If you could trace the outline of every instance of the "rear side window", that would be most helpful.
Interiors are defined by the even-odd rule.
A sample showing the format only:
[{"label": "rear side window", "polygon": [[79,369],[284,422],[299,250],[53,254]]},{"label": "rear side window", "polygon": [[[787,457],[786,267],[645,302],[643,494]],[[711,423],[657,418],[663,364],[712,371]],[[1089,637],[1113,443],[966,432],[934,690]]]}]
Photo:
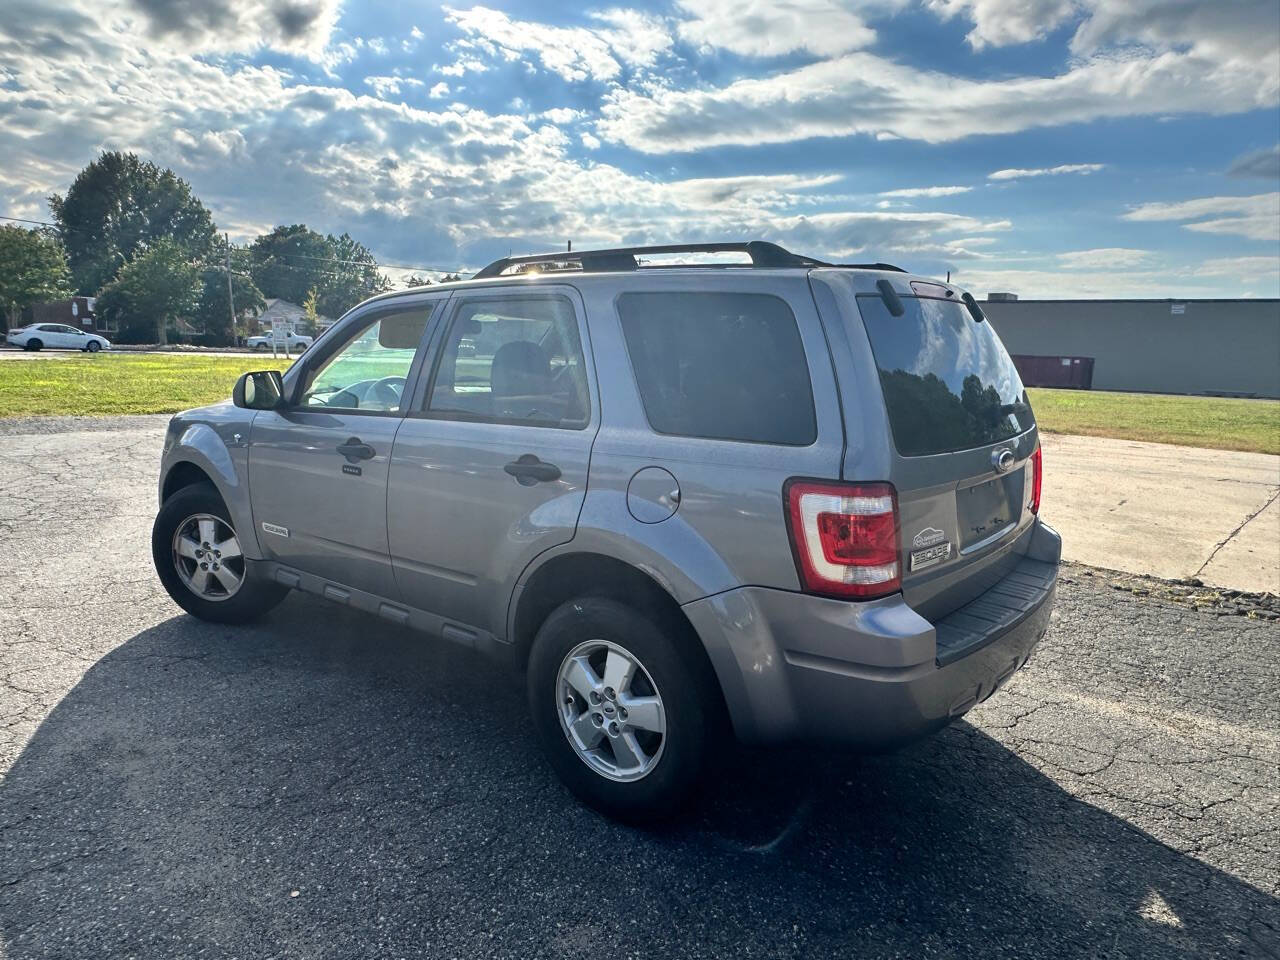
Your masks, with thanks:
[{"label": "rear side window", "polygon": [[648,421],[656,432],[672,435],[797,446],[809,445],[816,440],[816,420],[810,378],[795,317],[783,299],[761,294],[659,292],[623,294],[617,301],[622,327]]},{"label": "rear side window", "polygon": [[880,297],[866,294],[857,300],[877,365],[890,424],[899,453],[904,456],[923,456],[979,447],[1013,437],[1033,427],[1034,421],[1018,371],[989,322],[976,322],[963,304],[935,299],[902,297],[905,314],[894,318]]},{"label": "rear side window", "polygon": [[431,414],[444,418],[523,425],[581,429],[587,425],[590,413],[586,373],[575,313],[569,301],[559,296],[533,295],[463,301],[455,313],[441,353],[427,408]]}]

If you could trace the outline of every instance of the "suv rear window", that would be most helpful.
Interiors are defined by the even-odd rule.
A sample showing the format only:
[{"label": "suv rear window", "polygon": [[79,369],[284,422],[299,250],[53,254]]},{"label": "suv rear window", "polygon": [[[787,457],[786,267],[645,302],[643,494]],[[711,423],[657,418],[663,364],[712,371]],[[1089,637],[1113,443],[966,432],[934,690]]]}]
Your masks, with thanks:
[{"label": "suv rear window", "polygon": [[798,446],[811,445],[816,439],[816,420],[810,378],[795,317],[784,300],[762,294],[657,292],[624,294],[617,300],[623,331],[649,424],[660,434]]},{"label": "suv rear window", "polygon": [[1016,367],[989,322],[976,322],[961,302],[902,296],[905,314],[894,318],[879,295],[862,295],[857,299],[878,369],[894,441],[901,456],[931,455],[978,447],[1013,437],[1031,428],[1035,423]]}]

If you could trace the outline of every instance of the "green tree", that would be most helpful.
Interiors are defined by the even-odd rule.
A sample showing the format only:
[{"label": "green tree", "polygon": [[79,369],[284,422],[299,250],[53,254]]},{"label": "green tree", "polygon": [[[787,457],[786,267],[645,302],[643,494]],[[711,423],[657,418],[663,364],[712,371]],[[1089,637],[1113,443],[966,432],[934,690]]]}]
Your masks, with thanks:
[{"label": "green tree", "polygon": [[367,248],[344,232],[336,238],[331,235],[327,238],[332,250],[332,268],[319,289],[319,311],[330,318],[337,318],[363,300],[392,288],[392,284],[380,271],[376,260]]},{"label": "green tree", "polygon": [[414,273],[404,280],[406,287],[411,288],[432,285],[432,280]]},{"label": "green tree", "polygon": [[244,314],[249,311],[258,312],[265,308],[265,299],[249,274],[250,259],[248,249],[233,247],[231,253],[232,287],[237,322],[233,328],[228,301],[228,289],[225,262],[210,264],[201,271],[199,299],[193,317],[195,323],[217,346],[233,343]]},{"label": "green tree", "polygon": [[198,260],[210,252],[216,231],[210,213],[192,193],[189,185],[169,170],[139,159],[135,154],[106,151],[82,170],[64,196],[54,195],[49,198],[50,207],[61,231],[76,291],[89,296],[114,279],[122,266],[163,240],[172,241],[188,260]]},{"label": "green tree", "polygon": [[328,239],[303,225],[296,224],[288,226],[278,226],[268,234],[258,236],[249,247],[252,278],[265,297],[280,298],[300,305],[310,290],[323,288],[332,266],[333,251]]},{"label": "green tree", "polygon": [[113,320],[119,331],[119,340],[124,343],[167,342],[167,328],[170,322],[195,311],[199,302],[200,272],[177,242],[162,238],[121,268],[116,279],[104,287],[98,297],[97,311],[109,324]]},{"label": "green tree", "polygon": [[302,305],[304,309],[304,316],[307,328],[306,334],[314,336],[317,329],[319,317],[318,308],[318,296],[314,289],[309,292]]},{"label": "green tree", "polygon": [[0,229],[0,308],[3,312],[0,321],[7,321],[6,328],[15,325],[21,310],[34,303],[64,297],[70,295],[69,274],[64,248],[54,233],[47,230],[30,230],[14,225],[2,225]]}]

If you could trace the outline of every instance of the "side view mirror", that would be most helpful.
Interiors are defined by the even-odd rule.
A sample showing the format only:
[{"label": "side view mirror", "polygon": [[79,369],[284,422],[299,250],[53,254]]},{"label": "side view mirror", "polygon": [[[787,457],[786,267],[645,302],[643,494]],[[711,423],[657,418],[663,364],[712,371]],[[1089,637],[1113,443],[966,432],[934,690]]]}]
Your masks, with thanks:
[{"label": "side view mirror", "polygon": [[281,374],[273,369],[246,373],[240,376],[233,389],[232,399],[235,406],[248,409],[261,410],[277,409],[283,403],[283,387]]}]

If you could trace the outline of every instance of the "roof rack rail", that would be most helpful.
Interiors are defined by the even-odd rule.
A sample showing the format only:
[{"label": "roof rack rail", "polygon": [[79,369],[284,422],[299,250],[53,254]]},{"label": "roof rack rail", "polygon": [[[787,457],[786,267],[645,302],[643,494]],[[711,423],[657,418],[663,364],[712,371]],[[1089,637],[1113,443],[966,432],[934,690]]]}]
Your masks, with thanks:
[{"label": "roof rack rail", "polygon": [[[740,252],[749,255],[752,268],[803,267],[836,266],[820,260],[792,253],[773,243],[757,241],[657,245],[563,252],[503,258],[493,261],[475,274],[472,279],[495,278],[513,266],[539,264],[576,264],[584,272],[629,271],[641,268],[637,257],[660,254]],[[903,272],[898,268],[885,263],[839,265]]]}]

